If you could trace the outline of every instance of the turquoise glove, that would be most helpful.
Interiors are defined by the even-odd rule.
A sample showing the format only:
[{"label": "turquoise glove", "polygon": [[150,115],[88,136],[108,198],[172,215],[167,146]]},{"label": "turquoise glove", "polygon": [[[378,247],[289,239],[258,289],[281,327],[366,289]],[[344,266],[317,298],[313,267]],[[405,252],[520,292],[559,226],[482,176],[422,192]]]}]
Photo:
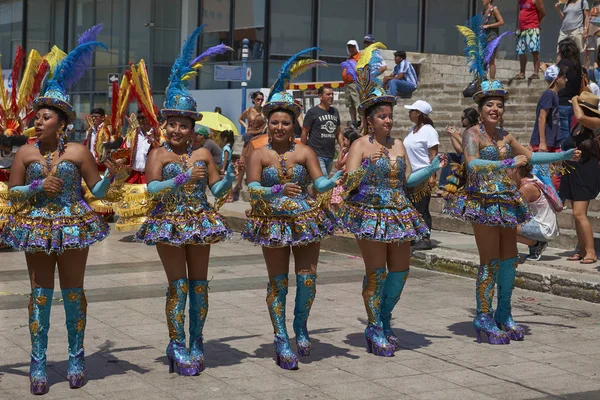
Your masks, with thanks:
[{"label": "turquoise glove", "polygon": [[32,181],[29,185],[17,186],[11,188],[10,191],[11,199],[14,201],[18,200],[18,198],[23,198],[27,199],[33,196],[38,193],[42,192],[43,190],[42,186],[45,180],[45,179],[41,180],[36,180]]},{"label": "turquoise glove", "polygon": [[215,198],[219,198],[226,194],[231,187],[235,178],[235,172],[233,164],[230,164],[228,167],[224,177],[222,179],[211,186],[210,189]]},{"label": "turquoise glove", "polygon": [[255,181],[248,184],[249,191],[250,197],[254,200],[264,199],[267,200],[277,196],[283,194],[283,190],[286,185],[277,184],[270,187],[266,187],[262,186],[259,182]]},{"label": "turquoise glove", "polygon": [[335,182],[342,177],[343,173],[341,170],[335,173],[332,177],[328,179],[323,176],[317,178],[314,182],[314,186],[317,191],[321,193],[333,189],[335,186]]},{"label": "turquoise glove", "polygon": [[533,165],[548,164],[560,161],[565,161],[570,160],[573,156],[575,149],[571,149],[569,150],[557,153],[541,152],[536,152],[532,153],[531,160],[528,162]]},{"label": "turquoise glove", "polygon": [[441,168],[440,165],[439,153],[432,161],[430,165],[417,171],[410,174],[406,182],[406,187],[414,187],[425,181]]},{"label": "turquoise glove", "polygon": [[515,166],[515,159],[511,158],[500,161],[492,161],[488,160],[476,159],[472,160],[468,165],[468,169],[473,172],[485,172],[487,173],[503,169],[514,168]]},{"label": "turquoise glove", "polygon": [[190,179],[192,172],[192,167],[184,173],[179,174],[175,177],[165,181],[155,180],[147,184],[148,192],[151,194],[159,193],[165,190],[172,190],[188,182]]}]

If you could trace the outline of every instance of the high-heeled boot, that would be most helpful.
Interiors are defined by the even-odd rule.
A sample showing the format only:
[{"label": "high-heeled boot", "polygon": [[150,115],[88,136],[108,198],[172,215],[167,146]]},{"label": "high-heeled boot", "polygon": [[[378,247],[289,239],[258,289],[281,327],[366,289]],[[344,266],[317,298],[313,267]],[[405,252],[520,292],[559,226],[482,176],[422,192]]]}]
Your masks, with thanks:
[{"label": "high-heeled boot", "polygon": [[493,317],[493,312],[492,305],[494,293],[494,288],[496,281],[498,270],[498,260],[496,259],[491,261],[488,265],[483,265],[479,266],[478,274],[476,282],[476,292],[477,314],[473,322],[476,331],[478,343],[481,343],[481,331],[487,333],[489,344],[506,344],[510,343],[509,337],[501,330],[497,327]]},{"label": "high-heeled boot", "polygon": [[363,289],[362,293],[368,318],[368,324],[365,333],[366,343],[368,352],[380,356],[390,357],[394,355],[394,347],[387,339],[383,331],[383,325],[381,319],[381,307],[383,288],[386,277],[386,269],[382,268],[376,270],[370,275],[364,277],[363,284]]},{"label": "high-heeled boot", "polygon": [[208,280],[189,280],[189,313],[190,353],[191,362],[195,364],[199,373],[205,369],[204,362],[203,329],[207,315],[208,309]]},{"label": "high-heeled boot", "polygon": [[497,309],[494,316],[497,326],[507,334],[511,340],[521,341],[524,340],[524,335],[523,328],[515,323],[511,314],[511,298],[514,287],[514,281],[516,273],[516,268],[518,264],[518,259],[517,257],[500,261],[498,273],[498,300]]},{"label": "high-heeled boot", "polygon": [[288,274],[280,274],[270,279],[267,291],[267,304],[274,330],[274,344],[276,352],[277,364],[284,369],[298,369],[298,361],[297,357],[291,349],[285,321],[286,309],[286,298],[288,291]]},{"label": "high-heeled boot", "polygon": [[307,328],[307,321],[316,293],[316,274],[296,274],[296,280],[297,288],[295,301],[294,318],[293,326],[296,337],[297,350],[299,356],[308,356],[310,353],[311,343]]},{"label": "high-heeled boot", "polygon": [[170,282],[167,294],[166,309],[166,313],[169,332],[170,342],[166,350],[166,354],[168,358],[170,374],[175,371],[178,375],[190,376],[197,375],[197,369],[192,362],[186,346],[185,327],[185,318],[186,304],[188,293],[188,280],[185,278]]},{"label": "high-heeled boot", "polygon": [[395,351],[399,349],[399,340],[391,328],[391,319],[393,310],[399,300],[407,279],[409,270],[405,271],[395,272],[388,272],[384,285],[382,297],[381,317],[384,333],[389,343],[393,346]]},{"label": "high-heeled boot", "polygon": [[48,392],[48,380],[46,372],[46,352],[48,344],[48,333],[50,325],[50,314],[52,302],[53,289],[39,288],[32,288],[29,304],[29,327],[32,347],[31,354],[30,377],[30,392],[34,395],[40,395]]},{"label": "high-heeled boot", "polygon": [[62,294],[66,318],[66,325],[68,334],[69,354],[67,377],[71,388],[78,388],[82,387],[87,383],[84,348],[84,339],[87,315],[87,302],[83,288],[71,288],[69,289],[62,289]]}]

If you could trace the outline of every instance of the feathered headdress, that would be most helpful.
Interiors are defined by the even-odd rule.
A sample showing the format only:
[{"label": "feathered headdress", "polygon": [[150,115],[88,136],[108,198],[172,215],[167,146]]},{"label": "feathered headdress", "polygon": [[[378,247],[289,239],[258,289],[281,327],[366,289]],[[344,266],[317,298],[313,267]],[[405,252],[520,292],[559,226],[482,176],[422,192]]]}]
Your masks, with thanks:
[{"label": "feathered headdress", "polygon": [[116,82],[112,82],[112,92],[111,119],[112,136],[116,138],[120,137],[127,109],[131,96],[131,87],[129,70],[123,76],[120,85]]},{"label": "feathered headdress", "polygon": [[142,58],[137,65],[130,64],[130,69],[128,72],[128,76],[130,79],[130,86],[133,97],[136,99],[138,108],[148,120],[151,126],[157,131],[159,126],[158,119],[158,111],[153,102],[152,90],[150,85],[147,71],[144,60]]},{"label": "feathered headdress", "polygon": [[312,68],[319,66],[327,67],[327,63],[321,60],[310,59],[304,59],[297,61],[300,56],[316,50],[320,51],[321,49],[317,47],[312,47],[303,50],[290,57],[282,66],[279,72],[278,77],[272,86],[266,103],[263,108],[263,113],[268,116],[272,112],[277,109],[286,109],[292,111],[296,117],[302,112],[301,107],[293,102],[293,97],[286,91],[292,79],[294,79],[303,73]]},{"label": "feathered headdress", "polygon": [[469,68],[469,72],[473,75],[473,79],[482,90],[478,91],[472,98],[477,102],[483,98],[491,96],[496,96],[508,98],[509,92],[503,88],[499,81],[488,81],[484,80],[487,70],[489,62],[494,55],[497,48],[502,38],[513,32],[506,32],[488,43],[486,30],[483,29],[484,19],[483,15],[476,15],[468,21],[467,25],[463,26],[459,25],[456,26],[458,30],[464,37],[466,63]]},{"label": "feathered headdress", "polygon": [[167,117],[172,116],[183,116],[191,118],[197,122],[203,117],[197,110],[197,106],[196,102],[187,89],[187,83],[189,79],[197,74],[196,70],[202,67],[201,61],[205,60],[212,56],[224,53],[233,49],[224,45],[220,45],[209,48],[199,56],[194,59],[193,58],[197,40],[203,30],[205,25],[201,25],[194,30],[189,36],[184,43],[180,54],[172,67],[169,79],[169,84],[166,90],[165,99],[161,112],[163,116]]},{"label": "feathered headdress", "polygon": [[379,72],[376,67],[376,64],[380,63],[382,58],[379,52],[380,49],[386,49],[386,46],[380,42],[372,44],[363,50],[360,57],[357,62],[354,73],[351,72],[351,63],[344,62],[347,69],[347,73],[354,76],[361,103],[358,108],[359,113],[363,116],[370,107],[380,103],[387,103],[392,105],[392,107],[396,104],[396,100],[395,96],[387,95],[383,87],[383,83],[379,77]]},{"label": "feathered headdress", "polygon": [[94,40],[102,27],[102,23],[84,32],[79,39],[79,45],[58,62],[52,72],[53,76],[47,81],[44,95],[34,100],[34,107],[38,109],[45,106],[52,107],[60,110],[65,113],[69,124],[73,122],[76,118],[75,110],[69,102],[69,97],[67,92],[74,84],[80,80],[89,67],[92,61],[94,52],[97,47],[101,47],[108,51],[105,45]]}]

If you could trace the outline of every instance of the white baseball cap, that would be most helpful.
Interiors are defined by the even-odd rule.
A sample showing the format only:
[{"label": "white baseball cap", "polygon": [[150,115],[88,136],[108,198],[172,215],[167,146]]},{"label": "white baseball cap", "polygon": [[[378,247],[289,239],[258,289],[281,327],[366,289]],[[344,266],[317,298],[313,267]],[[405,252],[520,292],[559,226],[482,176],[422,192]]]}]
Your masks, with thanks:
[{"label": "white baseball cap", "polygon": [[431,106],[428,102],[421,100],[417,100],[414,104],[410,105],[405,105],[404,107],[409,110],[417,110],[426,115],[428,115],[433,111]]}]

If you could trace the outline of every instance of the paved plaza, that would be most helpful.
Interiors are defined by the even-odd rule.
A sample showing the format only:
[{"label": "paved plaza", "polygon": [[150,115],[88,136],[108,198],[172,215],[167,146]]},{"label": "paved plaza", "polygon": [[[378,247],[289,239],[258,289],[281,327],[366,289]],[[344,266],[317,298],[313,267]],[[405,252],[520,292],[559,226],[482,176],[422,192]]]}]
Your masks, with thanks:
[{"label": "paved plaza", "polygon": [[[311,356],[301,360],[299,371],[284,371],[275,365],[271,325],[265,302],[266,272],[260,249],[240,240],[238,233],[231,241],[213,247],[210,269],[210,307],[205,329],[207,369],[198,377],[182,377],[168,373],[165,353],[168,337],[164,308],[167,282],[155,249],[130,242],[130,237],[114,230],[109,238],[91,248],[86,283],[88,318],[85,346],[90,381],[80,390],[70,390],[66,379],[67,339],[57,281],[51,320],[48,351],[50,390],[45,399],[230,399],[556,399],[600,399],[600,305],[516,288],[513,299],[515,319],[526,327],[526,340],[505,346],[477,344],[471,322],[474,312],[474,280],[413,268],[405,290],[394,314],[393,324],[403,347],[391,358],[376,357],[365,352],[363,331],[366,317],[360,292],[363,273],[362,259],[323,250],[320,261],[317,296],[308,322],[313,344]],[[28,376],[30,343],[27,319],[29,285],[23,253],[5,252],[0,254],[0,400],[30,398]],[[292,278],[287,304],[288,326],[291,333],[295,287]]]}]

